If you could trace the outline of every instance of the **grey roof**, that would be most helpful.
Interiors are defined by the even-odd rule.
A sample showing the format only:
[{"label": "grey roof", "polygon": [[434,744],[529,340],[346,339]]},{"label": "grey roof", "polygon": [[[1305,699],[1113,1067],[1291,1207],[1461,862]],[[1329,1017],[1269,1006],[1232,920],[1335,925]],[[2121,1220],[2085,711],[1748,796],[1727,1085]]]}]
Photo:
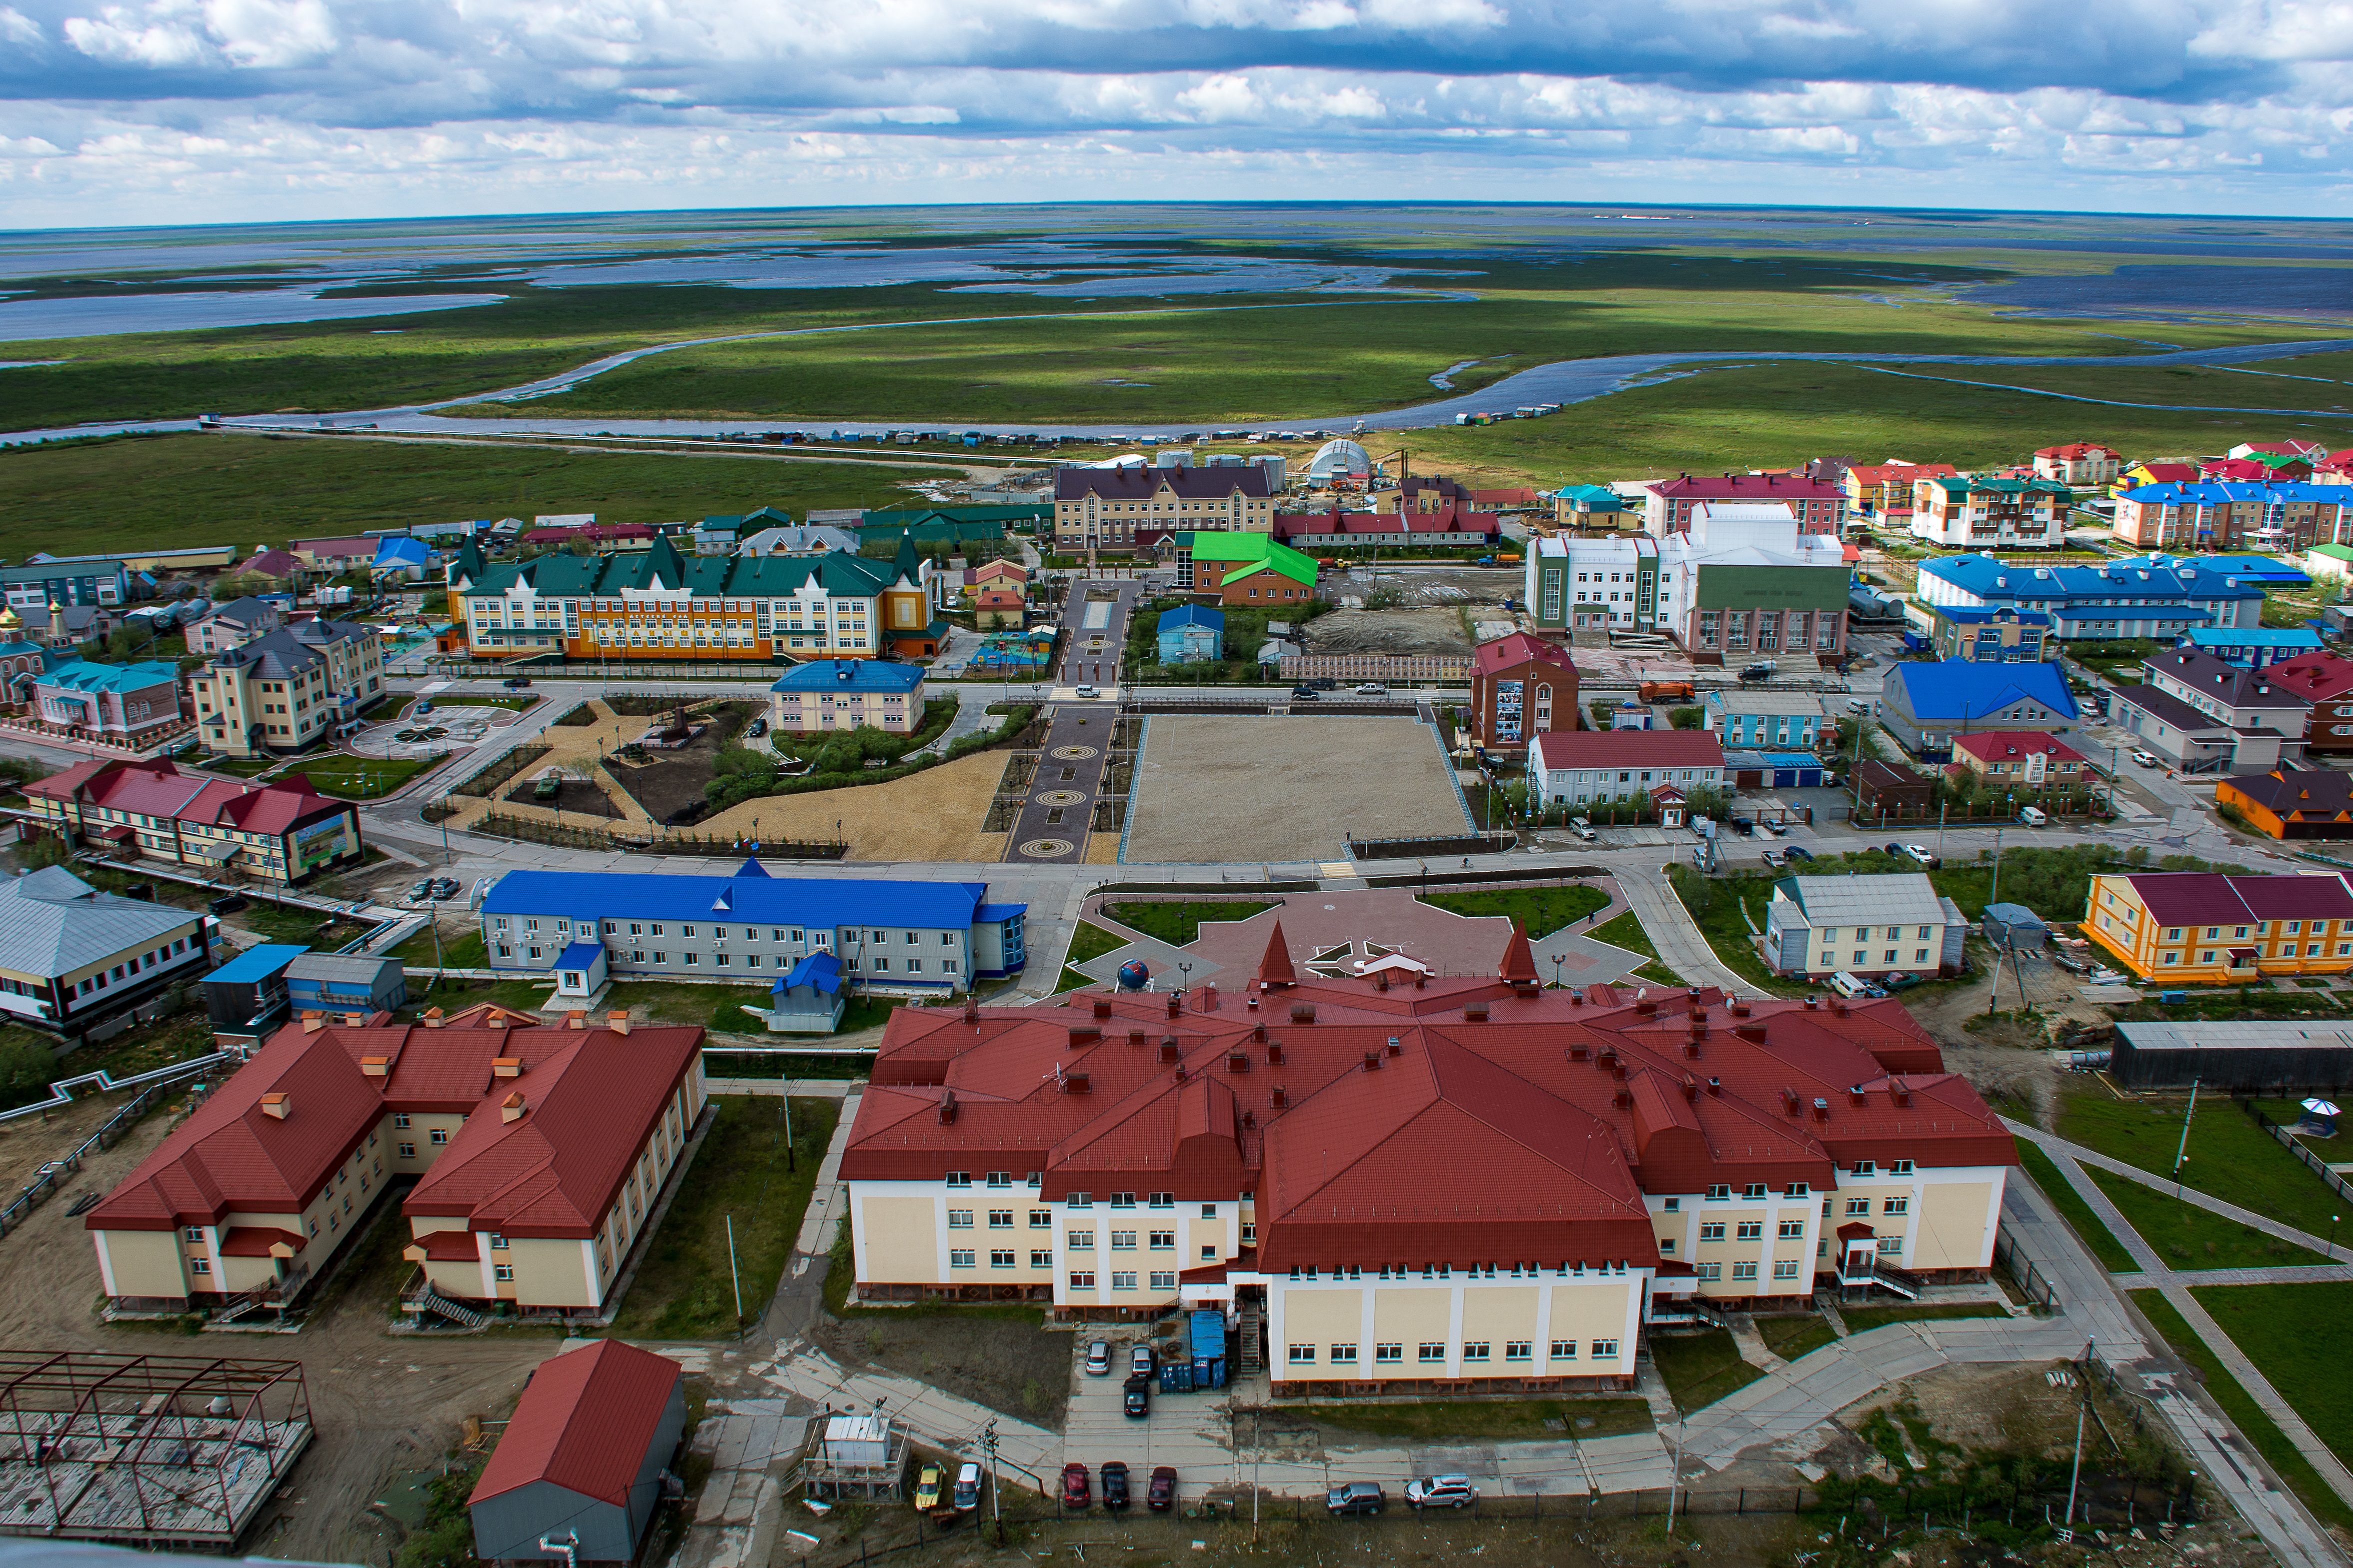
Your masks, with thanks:
[{"label": "grey roof", "polygon": [[99,891],[61,868],[50,867],[25,875],[0,889],[0,967],[20,973],[54,978],[153,944],[160,938],[186,928],[201,918],[191,911],[131,900]]},{"label": "grey roof", "polygon": [[251,595],[247,595],[214,608],[199,619],[223,619],[240,626],[258,626],[276,620],[279,613],[277,607]]},{"label": "grey roof", "polygon": [[2144,667],[2207,695],[2230,708],[2305,708],[2312,705],[2306,699],[2274,683],[2267,672],[2242,668],[2211,654],[2187,648],[2169,651],[2145,660]]},{"label": "grey roof", "polygon": [[2222,1021],[2203,1020],[2188,1023],[2119,1021],[2116,1026],[2117,1037],[2136,1051],[2221,1049],[2338,1048],[2353,1047],[2353,1036],[2344,1026],[2279,1021]]},{"label": "grey roof", "polygon": [[1957,905],[1938,894],[1926,872],[1783,878],[1775,887],[1799,905],[1810,924],[1823,926],[1893,923],[1932,924],[1964,921]]},{"label": "grey roof", "polygon": [[237,648],[215,657],[213,668],[254,667],[253,673],[265,678],[285,678],[324,662],[319,647],[333,642],[377,636],[375,628],[365,625],[319,619],[276,629]]},{"label": "grey roof", "polygon": [[290,961],[285,972],[290,978],[327,981],[351,981],[374,984],[386,968],[401,968],[401,960],[393,957],[378,955],[306,952]]},{"label": "grey roof", "polygon": [[1779,691],[1751,687],[1736,689],[1722,689],[1711,691],[1705,696],[1705,705],[1738,712],[1771,715],[1822,715],[1825,711],[1823,699],[1818,694],[1796,691]]}]

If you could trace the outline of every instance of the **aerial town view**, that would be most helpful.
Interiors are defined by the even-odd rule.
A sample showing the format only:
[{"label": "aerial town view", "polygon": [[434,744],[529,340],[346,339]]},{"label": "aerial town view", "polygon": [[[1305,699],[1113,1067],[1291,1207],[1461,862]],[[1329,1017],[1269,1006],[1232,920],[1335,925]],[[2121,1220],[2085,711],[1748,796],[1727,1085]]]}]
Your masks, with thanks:
[{"label": "aerial town view", "polygon": [[2284,10],[1969,11],[1355,6],[601,8],[0,5],[0,1563],[267,1561],[380,1568],[1497,1563],[1504,1568],[2353,1568],[2353,155],[2341,28]]}]

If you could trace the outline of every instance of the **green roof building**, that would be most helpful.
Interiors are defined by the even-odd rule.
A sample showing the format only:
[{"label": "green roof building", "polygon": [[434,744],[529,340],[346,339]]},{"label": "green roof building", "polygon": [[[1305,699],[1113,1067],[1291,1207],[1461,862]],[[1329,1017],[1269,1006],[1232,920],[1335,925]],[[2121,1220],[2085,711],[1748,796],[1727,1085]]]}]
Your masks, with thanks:
[{"label": "green roof building", "polygon": [[1263,533],[1232,531],[1200,531],[1170,536],[1177,562],[1180,585],[1198,596],[1228,605],[1303,604],[1314,598],[1319,573],[1314,560]]}]

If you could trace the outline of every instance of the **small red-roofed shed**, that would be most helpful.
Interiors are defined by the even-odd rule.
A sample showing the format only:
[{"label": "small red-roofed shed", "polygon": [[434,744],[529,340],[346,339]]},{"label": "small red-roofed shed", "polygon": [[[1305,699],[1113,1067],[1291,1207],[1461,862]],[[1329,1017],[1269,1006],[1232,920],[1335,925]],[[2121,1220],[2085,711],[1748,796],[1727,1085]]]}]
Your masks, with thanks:
[{"label": "small red-roofed shed", "polygon": [[488,1562],[562,1563],[568,1552],[542,1545],[543,1540],[568,1546],[574,1563],[632,1562],[662,1498],[662,1478],[678,1447],[688,1415],[682,1376],[677,1363],[622,1342],[608,1340],[550,1359],[536,1369],[469,1500],[477,1555]]}]

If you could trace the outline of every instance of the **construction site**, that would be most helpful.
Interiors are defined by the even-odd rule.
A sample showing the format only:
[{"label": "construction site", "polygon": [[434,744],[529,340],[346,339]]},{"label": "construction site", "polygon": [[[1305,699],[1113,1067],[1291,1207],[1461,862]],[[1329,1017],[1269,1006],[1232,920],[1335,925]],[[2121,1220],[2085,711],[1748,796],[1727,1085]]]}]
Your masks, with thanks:
[{"label": "construction site", "polygon": [[311,1405],[301,1363],[297,1362],[0,1350],[0,1532],[175,1548],[230,1550],[300,1458],[313,1436]]}]

